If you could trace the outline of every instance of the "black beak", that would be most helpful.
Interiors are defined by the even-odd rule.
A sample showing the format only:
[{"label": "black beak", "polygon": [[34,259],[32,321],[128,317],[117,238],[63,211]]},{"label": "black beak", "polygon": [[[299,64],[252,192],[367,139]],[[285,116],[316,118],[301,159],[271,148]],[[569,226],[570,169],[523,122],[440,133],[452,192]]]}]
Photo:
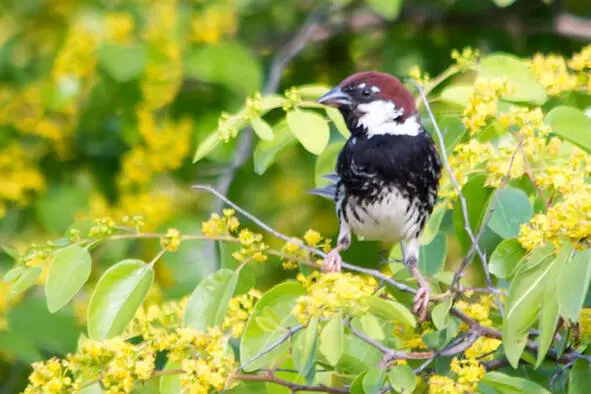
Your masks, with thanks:
[{"label": "black beak", "polygon": [[345,105],[352,105],[352,98],[347,93],[343,92],[341,88],[338,86],[328,92],[318,99],[318,103],[330,106],[337,107]]}]

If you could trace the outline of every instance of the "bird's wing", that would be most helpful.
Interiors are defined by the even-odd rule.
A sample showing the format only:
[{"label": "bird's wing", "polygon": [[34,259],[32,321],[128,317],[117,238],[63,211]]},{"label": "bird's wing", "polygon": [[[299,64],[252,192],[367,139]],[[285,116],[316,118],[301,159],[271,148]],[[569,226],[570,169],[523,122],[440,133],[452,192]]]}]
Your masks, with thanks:
[{"label": "bird's wing", "polygon": [[337,173],[336,172],[321,176],[328,180],[332,183],[331,184],[318,188],[307,191],[308,194],[316,195],[334,200],[336,192],[336,184],[340,179]]}]

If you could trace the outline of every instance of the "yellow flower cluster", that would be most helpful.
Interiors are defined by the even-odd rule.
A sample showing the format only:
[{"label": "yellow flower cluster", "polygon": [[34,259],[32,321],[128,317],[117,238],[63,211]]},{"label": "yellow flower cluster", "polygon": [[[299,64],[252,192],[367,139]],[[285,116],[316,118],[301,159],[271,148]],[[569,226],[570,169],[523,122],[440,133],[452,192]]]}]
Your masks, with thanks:
[{"label": "yellow flower cluster", "polygon": [[456,61],[456,65],[461,69],[466,69],[474,66],[477,62],[480,56],[480,51],[474,49],[470,47],[466,47],[460,52],[454,49],[451,54],[451,58]]},{"label": "yellow flower cluster", "polygon": [[424,350],[428,348],[423,339],[423,335],[433,331],[433,327],[428,323],[423,324],[423,327],[416,329],[400,323],[395,323],[391,334],[400,342],[398,347],[401,349],[410,351],[415,350]]},{"label": "yellow flower cluster", "polygon": [[96,71],[98,39],[95,33],[82,23],[79,23],[72,26],[60,51],[59,51],[52,70],[52,75],[55,81],[71,79],[80,79],[92,76]]},{"label": "yellow flower cluster", "polygon": [[212,4],[206,6],[192,17],[191,22],[191,39],[193,42],[210,44],[219,42],[224,38],[233,36],[237,29],[238,23],[238,10],[234,4],[226,3]]},{"label": "yellow flower cluster", "polygon": [[2,175],[0,178],[0,218],[5,215],[9,202],[15,202],[22,206],[27,205],[30,201],[31,193],[38,193],[46,189],[46,185],[45,178],[36,166],[32,165],[31,159],[26,157],[24,150],[18,144],[12,144],[0,150],[0,172]]},{"label": "yellow flower cluster", "polygon": [[122,157],[122,171],[119,177],[119,183],[124,188],[136,185],[144,185],[150,182],[155,175],[161,173],[178,169],[188,154],[192,130],[192,120],[184,119],[177,123],[169,121],[158,122],[154,117],[154,113],[149,110],[141,109],[137,111],[138,131],[143,141],[143,145],[136,145]]},{"label": "yellow flower cluster", "polygon": [[238,261],[245,263],[252,260],[259,262],[263,262],[267,260],[267,256],[263,253],[269,248],[266,244],[262,242],[263,237],[262,234],[256,234],[247,229],[242,229],[238,235],[238,240],[242,246],[240,250],[232,254],[232,257]]},{"label": "yellow flower cluster", "polygon": [[184,373],[181,377],[181,383],[186,391],[192,393],[208,393],[210,389],[221,391],[225,386],[234,369],[234,359],[231,352],[227,347],[226,341],[219,329],[211,329],[206,333],[201,333],[191,328],[179,328],[174,333],[154,338],[153,342],[153,349],[160,351],[168,351],[168,359],[180,365]]},{"label": "yellow flower cluster", "polygon": [[18,90],[0,87],[0,123],[10,125],[23,134],[37,136],[49,142],[58,155],[58,159],[66,159],[70,140],[73,133],[73,126],[76,116],[76,109],[72,108],[71,104],[66,102],[61,105],[49,110],[44,100],[44,93],[49,89],[59,89],[59,86],[41,82],[34,82]]},{"label": "yellow flower cluster", "polygon": [[498,111],[498,102],[499,98],[511,92],[513,88],[507,81],[499,79],[478,79],[474,85],[474,90],[468,100],[468,104],[464,110],[462,122],[471,135],[477,135],[487,124],[488,120],[496,116]]},{"label": "yellow flower cluster", "polygon": [[[456,145],[453,152],[449,158],[449,162],[455,177],[460,187],[467,183],[471,174],[474,173],[476,168],[486,162],[494,153],[494,147],[489,143],[484,143],[472,139],[466,143]],[[446,171],[441,178],[441,188],[439,194],[442,197],[452,200],[458,197],[458,193],[455,187],[451,181]]]},{"label": "yellow flower cluster", "polygon": [[148,15],[149,23],[146,24],[146,29],[143,33],[143,37],[156,53],[149,57],[145,73],[141,81],[141,88],[144,98],[143,105],[148,109],[157,109],[171,103],[175,97],[182,82],[183,75],[181,52],[181,43],[176,35],[175,29],[178,18],[178,5],[176,0],[156,2],[151,3]]},{"label": "yellow flower cluster", "polygon": [[360,315],[368,311],[367,300],[377,291],[377,283],[373,277],[364,277],[347,273],[330,273],[322,274],[317,271],[306,277],[302,274],[298,275],[297,279],[307,289],[307,294],[298,298],[292,313],[302,324],[307,324],[310,318],[315,317],[329,318],[341,314]]},{"label": "yellow flower cluster", "polygon": [[591,185],[587,185],[576,192],[570,193],[566,196],[564,200],[551,206],[546,214],[538,214],[533,217],[529,223],[521,226],[518,240],[525,249],[530,250],[545,243],[547,241],[553,242],[556,247],[559,247],[563,238],[568,240],[576,244],[580,241],[585,239],[591,236]]},{"label": "yellow flower cluster", "polygon": [[451,365],[451,370],[456,376],[455,380],[446,376],[434,375],[429,378],[429,394],[458,394],[471,393],[475,392],[479,382],[483,377],[485,373],[484,367],[477,360],[468,359],[458,360],[458,358],[453,358]]},{"label": "yellow flower cluster", "polygon": [[[67,357],[67,366],[77,377],[75,387],[84,382],[99,379],[106,393],[112,394],[125,393],[130,393],[135,381],[144,381],[150,379],[155,366],[155,351],[145,344],[134,345],[119,338],[115,338],[103,341],[87,340],[82,343],[78,352]],[[100,360],[100,368],[97,368],[97,360]]]},{"label": "yellow flower cluster", "polygon": [[569,60],[568,65],[570,68],[576,71],[591,71],[591,45],[587,45],[589,46],[584,47],[581,51],[573,55],[571,59]]},{"label": "yellow flower cluster", "polygon": [[232,209],[223,209],[223,216],[216,214],[211,214],[210,219],[202,223],[201,228],[202,233],[207,236],[211,237],[215,237],[225,235],[236,232],[240,225],[238,218],[234,216],[236,212]]},{"label": "yellow flower cluster", "polygon": [[530,67],[538,80],[546,90],[549,95],[558,95],[564,92],[573,90],[577,85],[577,79],[576,75],[570,73],[568,69],[566,60],[561,56],[551,54],[546,56],[538,53],[531,60]]},{"label": "yellow flower cluster", "polygon": [[160,239],[160,244],[163,249],[167,251],[172,252],[176,251],[180,245],[182,240],[182,237],[178,229],[173,228],[169,228],[167,231],[166,236]]},{"label": "yellow flower cluster", "polygon": [[177,301],[170,301],[162,303],[157,303],[153,302],[148,305],[145,305],[139,308],[134,317],[126,329],[124,336],[129,338],[139,336],[147,340],[150,340],[156,337],[163,336],[169,331],[182,325],[182,321],[185,308],[188,297]]},{"label": "yellow flower cluster", "polygon": [[413,79],[420,85],[424,87],[424,86],[428,84],[431,78],[430,77],[428,73],[422,71],[418,65],[414,65],[410,70],[409,69],[408,76]]},{"label": "yellow flower cluster", "polygon": [[241,335],[244,329],[246,322],[250,316],[254,307],[254,304],[263,296],[257,289],[251,289],[248,293],[234,297],[230,300],[229,307],[221,327],[223,331],[231,330],[231,336],[237,338]]},{"label": "yellow flower cluster", "polygon": [[[94,381],[100,382],[105,392],[111,394],[126,394],[131,392],[135,383],[148,380],[160,371],[155,368],[155,355],[160,352],[166,352],[168,360],[181,366],[182,372],[180,379],[185,392],[206,394],[211,390],[220,391],[226,386],[231,387],[227,382],[235,367],[233,355],[227,344],[227,339],[220,329],[211,329],[205,333],[201,333],[192,328],[182,327],[182,318],[187,299],[161,304],[152,304],[139,309],[126,331],[124,336],[101,341],[87,339],[82,341],[77,352],[66,356],[63,360],[53,359],[33,364],[33,372],[30,376],[26,394],[56,394],[75,392]],[[235,330],[234,325],[243,326],[255,302],[261,295],[255,289],[246,295],[234,298],[231,303],[226,322]],[[141,338],[142,342],[132,343],[122,338]]]},{"label": "yellow flower cluster", "polygon": [[117,44],[127,44],[131,42],[134,26],[134,19],[129,13],[123,12],[115,12],[113,13],[108,13],[105,18],[105,28],[107,35],[107,40]]},{"label": "yellow flower cluster", "polygon": [[[492,321],[490,318],[490,310],[495,307],[494,300],[492,295],[484,295],[480,296],[477,302],[470,302],[462,300],[456,302],[455,306],[464,313],[471,318],[475,320],[480,324],[487,327],[492,327]],[[462,327],[466,327],[464,323]]]},{"label": "yellow flower cluster", "polygon": [[[296,244],[291,242],[286,242],[282,248],[282,264],[284,269],[296,269],[298,266],[298,262],[304,261],[308,261],[310,257],[310,253]],[[320,233],[310,228],[303,236],[303,242],[307,245],[313,248],[318,248],[327,253],[331,250],[331,239],[322,237]],[[316,261],[316,263],[320,264],[321,260]]]}]

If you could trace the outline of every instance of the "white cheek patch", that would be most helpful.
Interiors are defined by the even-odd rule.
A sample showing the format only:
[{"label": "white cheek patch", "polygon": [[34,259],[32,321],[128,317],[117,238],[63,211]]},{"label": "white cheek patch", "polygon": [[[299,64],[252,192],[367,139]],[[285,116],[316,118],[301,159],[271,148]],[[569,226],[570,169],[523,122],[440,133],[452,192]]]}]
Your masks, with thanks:
[{"label": "white cheek patch", "polygon": [[368,139],[375,135],[382,135],[386,134],[395,135],[408,135],[415,136],[420,133],[421,128],[416,117],[414,116],[409,117],[402,123],[395,121],[405,114],[402,108],[397,108],[391,101],[377,100],[372,102],[363,104],[359,104],[357,108],[363,115],[359,117],[358,125],[364,127],[367,131]]}]

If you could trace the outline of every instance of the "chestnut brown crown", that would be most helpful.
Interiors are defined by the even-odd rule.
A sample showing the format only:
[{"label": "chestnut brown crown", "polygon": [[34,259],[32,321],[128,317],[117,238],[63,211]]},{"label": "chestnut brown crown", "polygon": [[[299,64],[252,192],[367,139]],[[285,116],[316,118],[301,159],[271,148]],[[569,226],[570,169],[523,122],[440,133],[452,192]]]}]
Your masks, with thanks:
[{"label": "chestnut brown crown", "polygon": [[406,88],[397,78],[389,74],[375,71],[367,71],[354,74],[346,78],[336,87],[320,98],[317,102],[327,105],[333,106],[344,109],[348,108],[352,108],[360,104],[369,103],[377,100],[390,101],[399,109],[403,111],[402,119],[415,115],[417,111],[413,95]]}]

